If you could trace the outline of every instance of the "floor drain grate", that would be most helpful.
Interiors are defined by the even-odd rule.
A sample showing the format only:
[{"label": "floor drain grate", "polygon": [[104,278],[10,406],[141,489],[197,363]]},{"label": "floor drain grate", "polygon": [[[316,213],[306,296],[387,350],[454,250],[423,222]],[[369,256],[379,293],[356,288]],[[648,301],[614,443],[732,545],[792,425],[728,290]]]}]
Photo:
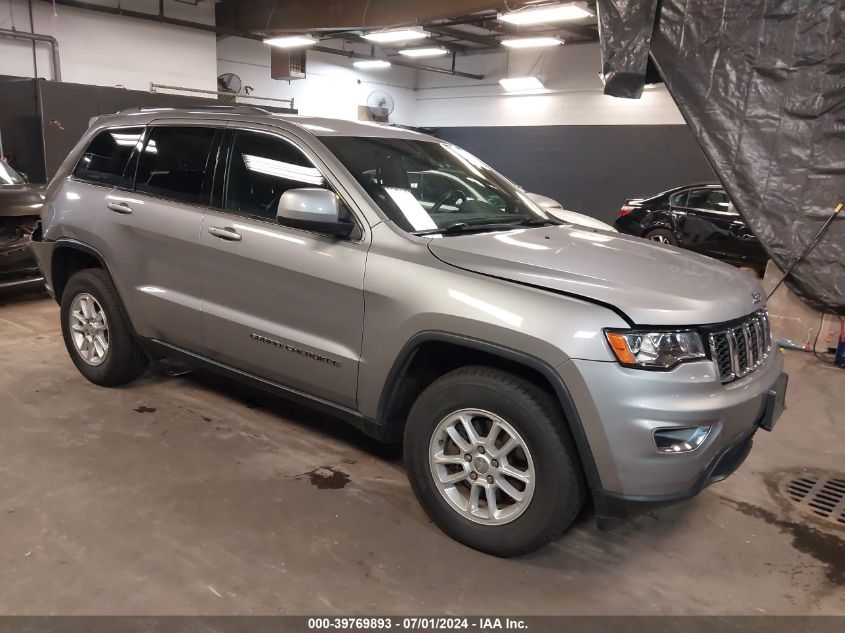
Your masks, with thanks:
[{"label": "floor drain grate", "polygon": [[807,470],[796,473],[790,473],[782,479],[779,487],[781,494],[801,511],[841,527],[845,527],[845,474],[823,471],[815,471]]}]

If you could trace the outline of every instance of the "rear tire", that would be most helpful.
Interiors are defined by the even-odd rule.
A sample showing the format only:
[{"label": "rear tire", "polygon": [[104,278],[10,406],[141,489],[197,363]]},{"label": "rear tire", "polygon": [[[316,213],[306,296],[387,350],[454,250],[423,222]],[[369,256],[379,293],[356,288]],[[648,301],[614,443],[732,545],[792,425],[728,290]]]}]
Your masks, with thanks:
[{"label": "rear tire", "polygon": [[61,303],[61,322],[63,338],[70,357],[82,375],[92,383],[107,387],[117,386],[130,382],[143,374],[148,365],[149,360],[135,339],[128,319],[109,276],[102,268],[83,269],[72,275],[63,291]]},{"label": "rear tire", "polygon": [[[579,458],[557,402],[551,395],[533,383],[518,376],[491,367],[471,366],[452,371],[439,378],[421,393],[410,412],[404,433],[404,457],[411,485],[420,503],[432,519],[446,534],[470,547],[496,556],[509,557],[533,551],[558,538],[576,518],[584,502],[587,490]],[[476,442],[469,436],[466,421],[473,427]],[[493,511],[487,501],[491,488]],[[456,430],[460,436],[459,442],[452,439]]]},{"label": "rear tire", "polygon": [[678,246],[678,241],[673,232],[667,229],[655,229],[650,231],[645,235],[645,239],[674,246]]}]

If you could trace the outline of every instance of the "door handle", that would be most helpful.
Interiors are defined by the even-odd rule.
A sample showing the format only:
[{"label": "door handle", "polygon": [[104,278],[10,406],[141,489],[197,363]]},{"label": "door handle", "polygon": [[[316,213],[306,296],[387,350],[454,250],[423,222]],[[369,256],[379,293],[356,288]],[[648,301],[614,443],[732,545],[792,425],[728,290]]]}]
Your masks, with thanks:
[{"label": "door handle", "polygon": [[242,237],[235,229],[228,227],[218,227],[212,226],[207,230],[210,234],[221,239],[232,241],[241,241]]},{"label": "door handle", "polygon": [[131,207],[127,203],[119,202],[108,202],[106,206],[110,210],[117,213],[124,214],[131,214],[133,211]]}]

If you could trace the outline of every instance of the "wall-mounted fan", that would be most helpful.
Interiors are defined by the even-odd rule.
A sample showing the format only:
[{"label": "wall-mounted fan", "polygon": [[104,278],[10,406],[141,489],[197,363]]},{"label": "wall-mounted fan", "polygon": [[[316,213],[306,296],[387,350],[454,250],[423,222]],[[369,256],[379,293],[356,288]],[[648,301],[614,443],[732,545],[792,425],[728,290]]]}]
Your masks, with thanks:
[{"label": "wall-mounted fan", "polygon": [[382,90],[375,90],[369,94],[366,104],[369,111],[374,120],[379,121],[386,122],[389,116],[393,111],[395,106],[393,98],[390,94]]},{"label": "wall-mounted fan", "polygon": [[217,79],[218,90],[221,92],[236,94],[240,93],[242,89],[242,82],[240,77],[233,73],[224,73],[219,75]]}]

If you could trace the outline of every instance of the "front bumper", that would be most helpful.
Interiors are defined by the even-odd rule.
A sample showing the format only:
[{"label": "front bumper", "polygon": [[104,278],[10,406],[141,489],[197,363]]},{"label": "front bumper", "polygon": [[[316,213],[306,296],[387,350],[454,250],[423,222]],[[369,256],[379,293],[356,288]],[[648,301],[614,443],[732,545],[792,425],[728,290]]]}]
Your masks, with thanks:
[{"label": "front bumper", "polygon": [[[624,368],[613,362],[571,360],[558,368],[577,408],[599,481],[591,482],[598,516],[618,517],[629,514],[632,507],[673,502],[693,496],[709,484],[727,477],[741,465],[750,450],[752,439],[764,415],[768,393],[782,373],[783,361],[780,353],[774,352],[753,373],[731,383],[721,384],[714,363],[705,361],[683,364],[668,372]],[[709,425],[711,433],[695,451],[668,454],[656,451],[653,439],[653,430]]]},{"label": "front bumper", "polygon": [[662,495],[626,495],[602,491],[594,496],[595,515],[599,521],[621,519],[641,513],[651,509],[685,500],[696,495],[709,485],[724,480],[740,467],[750,452],[753,444],[753,438],[758,428],[754,428],[750,433],[737,439],[734,443],[724,447],[710,462],[700,474],[696,482],[689,489]]}]

